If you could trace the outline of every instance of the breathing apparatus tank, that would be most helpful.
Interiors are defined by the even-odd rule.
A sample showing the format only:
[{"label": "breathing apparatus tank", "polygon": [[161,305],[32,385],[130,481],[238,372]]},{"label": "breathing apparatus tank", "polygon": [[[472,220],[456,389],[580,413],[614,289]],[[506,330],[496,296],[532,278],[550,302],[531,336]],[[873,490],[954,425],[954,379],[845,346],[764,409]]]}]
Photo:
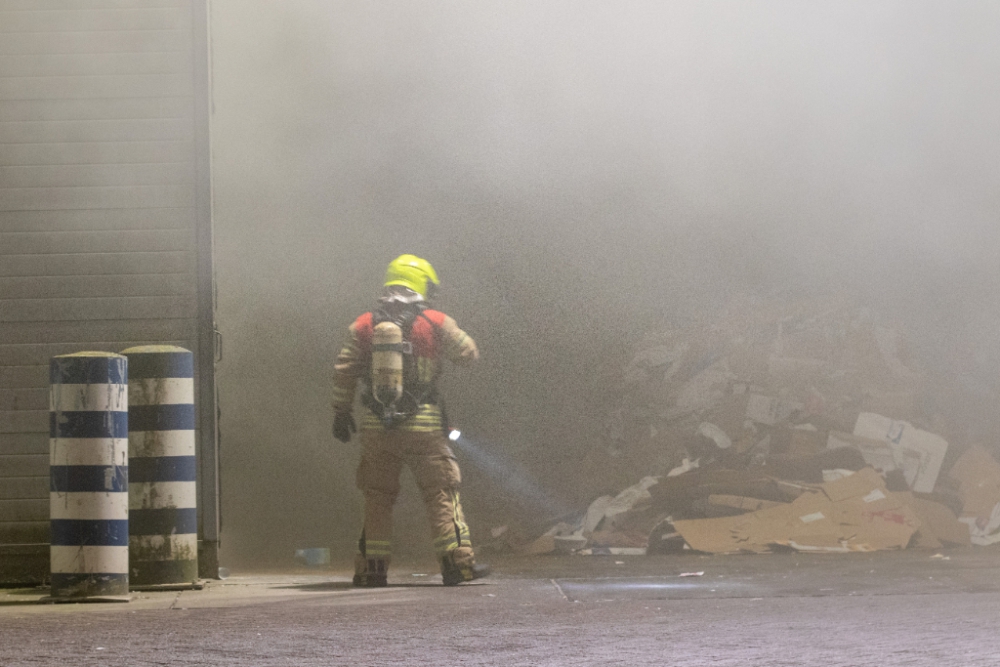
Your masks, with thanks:
[{"label": "breathing apparatus tank", "polygon": [[372,395],[383,410],[382,420],[391,420],[395,412],[395,406],[403,394],[404,341],[401,326],[390,320],[378,323],[374,328],[372,341],[371,378]]},{"label": "breathing apparatus tank", "polygon": [[385,429],[395,428],[418,413],[424,401],[436,399],[434,380],[421,379],[417,371],[413,345],[410,340],[414,321],[420,317],[435,325],[422,313],[427,306],[424,294],[431,291],[430,286],[438,283],[432,267],[424,260],[405,254],[393,262],[387,271],[386,292],[379,300],[379,307],[372,311],[371,365],[369,385],[362,394],[362,401],[380,420]]}]

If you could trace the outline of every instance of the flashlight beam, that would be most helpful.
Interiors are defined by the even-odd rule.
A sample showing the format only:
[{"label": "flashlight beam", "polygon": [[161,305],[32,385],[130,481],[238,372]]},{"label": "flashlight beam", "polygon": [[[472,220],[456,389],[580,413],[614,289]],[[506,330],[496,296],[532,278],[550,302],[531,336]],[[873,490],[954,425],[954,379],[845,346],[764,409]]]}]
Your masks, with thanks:
[{"label": "flashlight beam", "polygon": [[556,515],[565,515],[571,510],[562,503],[554,500],[543,491],[527,472],[515,464],[504,460],[496,454],[497,448],[490,445],[488,452],[486,447],[478,445],[456,430],[452,430],[448,436],[462,452],[466,454],[475,466],[481,470],[507,490],[532,504]]}]

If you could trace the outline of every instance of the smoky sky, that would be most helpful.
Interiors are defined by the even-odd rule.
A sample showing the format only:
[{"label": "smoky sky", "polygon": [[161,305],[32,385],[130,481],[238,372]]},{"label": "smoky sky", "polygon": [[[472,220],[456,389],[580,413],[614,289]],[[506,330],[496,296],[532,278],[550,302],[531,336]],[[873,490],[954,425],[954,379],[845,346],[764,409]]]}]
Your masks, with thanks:
[{"label": "smoky sky", "polygon": [[[350,321],[372,305],[386,262],[404,251],[426,256],[445,283],[441,306],[478,340],[484,353],[479,368],[451,374],[446,389],[460,425],[556,498],[574,496],[563,476],[570,460],[597,443],[619,374],[639,336],[666,323],[707,316],[731,300],[843,293],[907,324],[931,365],[946,367],[960,344],[974,368],[997,368],[1000,271],[1000,86],[1000,8],[993,2],[356,2],[212,0],[214,210],[220,322],[226,354],[221,366],[224,528],[231,544],[258,554],[284,554],[289,546],[344,545],[357,528],[356,446],[337,446],[330,437],[329,382],[334,357]],[[466,463],[466,499],[474,531],[510,506],[500,487]],[[421,522],[420,513],[400,508],[404,519]],[[423,525],[409,532],[401,535],[423,540]]]}]

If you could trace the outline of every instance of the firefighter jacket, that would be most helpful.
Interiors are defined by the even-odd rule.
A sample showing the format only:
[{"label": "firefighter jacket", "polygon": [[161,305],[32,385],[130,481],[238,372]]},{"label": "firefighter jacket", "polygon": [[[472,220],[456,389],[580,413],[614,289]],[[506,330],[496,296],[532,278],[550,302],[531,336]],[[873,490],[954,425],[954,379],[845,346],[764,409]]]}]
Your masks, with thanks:
[{"label": "firefighter jacket", "polygon": [[[419,383],[431,384],[440,376],[442,360],[446,358],[457,365],[467,365],[478,359],[478,350],[472,338],[458,327],[454,319],[439,311],[427,309],[414,319],[409,338]],[[369,381],[373,331],[373,315],[369,312],[359,317],[349,328],[349,337],[336,358],[333,385],[333,407],[336,412],[351,412],[358,380]],[[428,401],[420,405],[415,415],[401,423],[395,430],[424,432],[439,431],[443,428],[441,408],[436,401]],[[360,423],[362,430],[385,430],[381,420],[368,409]]]}]

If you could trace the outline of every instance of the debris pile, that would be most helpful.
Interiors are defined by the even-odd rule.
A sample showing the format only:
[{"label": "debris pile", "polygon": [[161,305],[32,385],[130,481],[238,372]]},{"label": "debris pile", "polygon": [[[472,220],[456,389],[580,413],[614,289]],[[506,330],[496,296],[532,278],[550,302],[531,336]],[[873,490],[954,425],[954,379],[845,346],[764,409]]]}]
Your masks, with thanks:
[{"label": "debris pile", "polygon": [[592,452],[585,464],[584,480],[600,480],[599,496],[582,516],[561,521],[525,549],[529,553],[638,554],[690,550],[713,553],[765,552],[777,549],[840,552],[1000,542],[1000,465],[983,448],[970,448],[943,476],[949,443],[931,430],[935,420],[922,409],[924,376],[911,358],[904,335],[878,324],[868,311],[845,304],[808,302],[780,308],[756,304],[709,324],[648,336],[626,368],[620,402],[611,413],[606,446]]},{"label": "debris pile", "polygon": [[614,469],[630,482],[657,469],[661,475],[688,460],[725,453],[731,460],[741,456],[755,463],[814,454],[825,451],[829,431],[852,434],[860,412],[891,416],[895,421],[928,424],[919,407],[924,378],[909,354],[907,340],[897,331],[877,324],[869,311],[838,302],[809,302],[778,308],[755,303],[712,322],[648,335],[625,370],[620,404],[611,412],[607,436],[608,446],[589,457],[600,470]]}]

